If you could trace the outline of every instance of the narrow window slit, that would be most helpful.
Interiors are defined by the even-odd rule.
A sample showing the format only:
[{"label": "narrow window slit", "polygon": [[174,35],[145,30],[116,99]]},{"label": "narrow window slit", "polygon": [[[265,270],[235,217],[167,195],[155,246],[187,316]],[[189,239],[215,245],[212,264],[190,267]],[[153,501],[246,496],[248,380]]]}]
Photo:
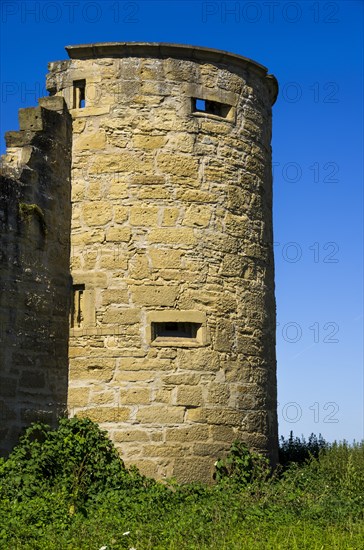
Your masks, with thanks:
[{"label": "narrow window slit", "polygon": [[228,118],[231,110],[231,105],[226,104],[215,101],[200,99],[202,98],[192,98],[192,112],[199,113],[203,113],[217,116],[223,118]]},{"label": "narrow window slit", "polygon": [[72,287],[70,323],[70,328],[78,328],[82,327],[83,321],[83,302],[85,286],[84,284],[77,284]]},{"label": "narrow window slit", "polygon": [[188,339],[196,339],[198,330],[202,325],[198,323],[184,322],[152,322],[152,341],[158,342],[163,340]]},{"label": "narrow window slit", "polygon": [[86,80],[79,80],[73,82],[73,108],[84,108],[86,105]]}]

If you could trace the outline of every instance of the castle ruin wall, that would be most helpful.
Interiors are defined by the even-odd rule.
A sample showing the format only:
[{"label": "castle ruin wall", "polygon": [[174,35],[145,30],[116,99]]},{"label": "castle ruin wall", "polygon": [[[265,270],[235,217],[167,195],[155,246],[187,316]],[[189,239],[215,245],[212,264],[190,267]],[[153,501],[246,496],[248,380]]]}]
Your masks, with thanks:
[{"label": "castle ruin wall", "polygon": [[44,421],[54,426],[59,415],[65,414],[67,406],[68,370],[68,322],[70,287],[69,261],[71,208],[70,197],[70,181],[72,128],[70,116],[62,98],[48,97],[41,99],[38,107],[19,110],[20,131],[6,133],[7,153],[1,160],[0,201],[0,445],[0,453],[4,455],[11,450],[22,430],[34,421]]}]

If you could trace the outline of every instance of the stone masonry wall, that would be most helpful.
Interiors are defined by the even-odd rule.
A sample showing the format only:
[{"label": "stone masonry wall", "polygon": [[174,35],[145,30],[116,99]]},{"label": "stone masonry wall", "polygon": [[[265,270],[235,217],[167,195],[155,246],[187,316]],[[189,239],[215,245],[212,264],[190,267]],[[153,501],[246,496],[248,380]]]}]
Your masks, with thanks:
[{"label": "stone masonry wall", "polygon": [[[128,464],[134,463],[145,473],[156,477],[174,476],[180,481],[211,480],[214,461],[238,438],[277,461],[277,445],[274,274],[272,244],[271,107],[277,91],[275,79],[267,75],[265,68],[246,59],[205,49],[154,45],[103,44],[67,48],[71,60],[51,63],[47,86],[51,93],[65,98],[73,119],[71,264],[74,283],[70,343],[70,382],[68,404],[70,413],[88,416],[106,428]],[[206,100],[206,112],[196,109],[196,99]],[[186,326],[196,331],[191,337]]]},{"label": "stone masonry wall", "polygon": [[62,98],[50,97],[40,99],[38,108],[21,109],[19,113],[20,131],[6,133],[7,155],[2,158],[2,173],[0,183],[0,370],[0,454],[6,454],[16,442],[21,430],[35,420],[41,420],[54,424],[59,414],[64,414],[66,409],[68,378],[68,321],[70,286],[69,257],[71,207],[70,202],[71,122]]}]

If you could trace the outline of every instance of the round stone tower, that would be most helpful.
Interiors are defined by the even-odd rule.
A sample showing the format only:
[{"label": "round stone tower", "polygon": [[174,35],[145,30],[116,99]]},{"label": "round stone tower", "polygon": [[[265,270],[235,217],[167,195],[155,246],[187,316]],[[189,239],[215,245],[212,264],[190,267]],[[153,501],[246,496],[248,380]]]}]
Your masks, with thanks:
[{"label": "round stone tower", "polygon": [[271,109],[277,94],[277,82],[262,65],[241,56],[206,48],[160,43],[104,43],[66,47],[70,60],[51,63],[47,83],[50,94],[64,97],[73,119],[71,269],[73,281],[69,355],[69,413],[86,416],[102,424],[120,450],[127,465],[136,464],[143,473],[159,478],[174,476],[180,481],[211,480],[214,463],[237,438],[276,461],[277,445],[274,272],[272,228]]}]

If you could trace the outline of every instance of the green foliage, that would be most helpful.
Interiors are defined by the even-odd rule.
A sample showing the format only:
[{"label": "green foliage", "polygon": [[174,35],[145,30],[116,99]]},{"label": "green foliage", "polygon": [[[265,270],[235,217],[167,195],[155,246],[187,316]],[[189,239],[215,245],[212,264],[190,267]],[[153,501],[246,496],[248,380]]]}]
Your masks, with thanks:
[{"label": "green foliage", "polygon": [[217,460],[215,464],[216,471],[214,477],[219,482],[228,480],[243,486],[245,486],[255,480],[265,479],[269,472],[269,461],[261,455],[250,451],[246,445],[239,440],[234,441],[226,458]]},{"label": "green foliage", "polygon": [[288,439],[286,440],[281,435],[279,450],[279,461],[282,466],[285,466],[292,462],[302,464],[312,457],[318,457],[320,453],[325,451],[328,447],[328,445],[321,435],[320,433],[318,437],[312,433],[307,442],[302,435],[302,439],[293,436],[292,430]]},{"label": "green foliage", "polygon": [[80,419],[76,417],[71,419],[61,419],[57,430],[52,430],[46,424],[34,423],[23,435],[7,461],[0,465],[0,497],[21,500],[41,495],[48,491],[56,491],[70,500],[71,511],[76,505],[82,506],[89,498],[93,498],[101,491],[118,488],[122,486],[139,485],[143,484],[144,478],[134,471],[128,472],[106,433],[101,431],[96,424],[88,419]]},{"label": "green foliage", "polygon": [[226,458],[217,462],[216,484],[209,486],[198,484],[180,485],[176,482],[162,483],[142,477],[135,469],[127,470],[104,432],[89,420],[62,420],[58,431],[37,423],[29,429],[7,460],[0,460],[0,547],[15,550],[98,550],[104,546],[109,550],[131,549],[144,550],[232,550],[291,549],[322,550],[333,548],[356,550],[362,549],[364,537],[363,497],[364,493],[364,443],[352,445],[345,443],[326,445],[310,458],[293,462],[291,456],[288,465],[269,476],[265,459],[251,452],[240,442],[234,442]]}]

